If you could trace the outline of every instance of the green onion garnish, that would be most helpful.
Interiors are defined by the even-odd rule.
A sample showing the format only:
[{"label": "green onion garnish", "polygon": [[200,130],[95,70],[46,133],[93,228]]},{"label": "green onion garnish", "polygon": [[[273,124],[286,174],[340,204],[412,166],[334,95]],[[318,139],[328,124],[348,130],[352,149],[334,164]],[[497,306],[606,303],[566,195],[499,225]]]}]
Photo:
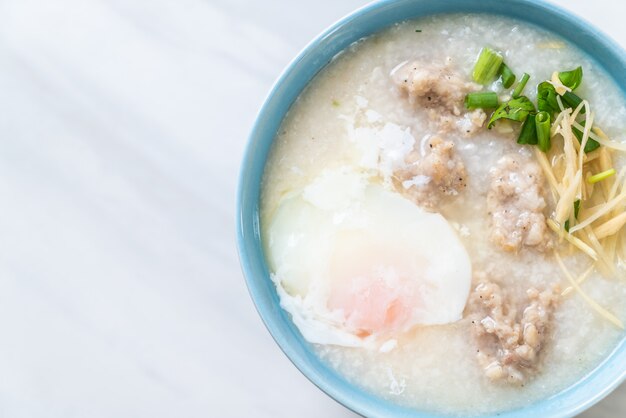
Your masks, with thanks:
[{"label": "green onion garnish", "polygon": [[575,69],[570,71],[560,72],[558,74],[558,78],[563,84],[565,86],[573,90],[575,90],[581,83],[583,75],[583,70],[581,66],[580,66]]},{"label": "green onion garnish", "polygon": [[[593,139],[589,137],[585,145],[584,150],[585,154],[595,150],[600,147],[599,143]],[[577,128],[572,126],[572,131],[577,139],[578,139],[579,143],[583,144],[582,143],[583,132]],[[584,129],[586,122],[586,120],[583,120],[580,124]]]},{"label": "green onion garnish", "polygon": [[616,170],[613,168],[610,169],[591,176],[587,179],[588,183],[593,184],[603,180],[615,174]]},{"label": "green onion garnish", "polygon": [[503,87],[508,89],[512,86],[514,82],[516,77],[509,67],[506,64],[502,63],[499,70],[499,73],[501,77]]},{"label": "green onion garnish", "polygon": [[527,73],[523,73],[522,77],[521,78],[513,92],[512,97],[515,98],[519,97],[523,91],[530,77]]},{"label": "green onion garnish", "polygon": [[485,46],[481,51],[473,70],[473,78],[476,82],[484,85],[492,81],[497,75],[503,60],[502,55]]},{"label": "green onion garnish", "polygon": [[526,119],[521,129],[520,134],[517,141],[518,144],[528,144],[533,145],[537,144],[537,135],[536,128],[535,115],[529,114]]},{"label": "green onion garnish", "polygon": [[[581,201],[582,200],[578,199],[574,202],[573,207],[574,205],[574,215],[575,219],[578,219],[578,217],[580,206]],[[564,228],[568,233],[570,228],[569,219],[564,222]]]},{"label": "green onion garnish", "polygon": [[498,105],[498,98],[497,93],[493,92],[474,92],[466,95],[465,100],[465,105],[467,109],[475,109],[479,108],[486,109],[495,109]]},{"label": "green onion garnish", "polygon": [[[563,104],[570,108],[575,109],[579,106],[582,101],[580,97],[575,94],[571,92],[566,92],[561,96],[562,98]],[[585,114],[586,110],[584,106],[580,110],[579,114]]]},{"label": "green onion garnish", "polygon": [[529,114],[530,113],[535,111],[535,106],[527,97],[523,96],[512,99],[506,103],[502,103],[494,112],[488,123],[488,128],[491,128],[495,122],[500,119],[507,119],[519,122],[524,122]]},{"label": "green onion garnish", "polygon": [[548,152],[551,146],[550,137],[550,116],[546,111],[542,111],[537,113],[535,117],[537,138],[537,143],[539,148],[544,152]]},{"label": "green onion garnish", "polygon": [[550,82],[544,81],[537,86],[537,106],[540,111],[544,111],[552,115],[560,110],[556,97],[558,97],[554,87]]},{"label": "green onion garnish", "polygon": [[582,200],[578,199],[574,202],[574,208],[575,218],[577,219],[578,217],[580,206],[581,201]]}]

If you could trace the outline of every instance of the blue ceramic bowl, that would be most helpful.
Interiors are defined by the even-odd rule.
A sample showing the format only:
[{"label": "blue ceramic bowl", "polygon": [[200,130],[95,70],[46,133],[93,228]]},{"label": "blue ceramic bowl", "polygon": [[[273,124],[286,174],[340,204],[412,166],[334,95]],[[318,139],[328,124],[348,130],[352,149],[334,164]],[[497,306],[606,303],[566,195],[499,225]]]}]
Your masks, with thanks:
[{"label": "blue ceramic bowl", "polygon": [[[370,417],[436,417],[431,414],[398,406],[376,397],[349,383],[341,376],[319,360],[286,313],[280,308],[278,296],[270,279],[260,239],[259,212],[260,183],[267,157],[275,135],[287,111],[311,79],[339,52],[355,41],[400,21],[441,13],[478,12],[495,14],[515,18],[552,31],[578,46],[604,68],[622,90],[626,90],[626,56],[620,47],[586,22],[557,7],[540,1],[522,0],[383,0],[363,7],[336,23],[311,42],[291,63],[276,82],[261,109],[249,139],[240,174],[237,207],[238,224],[237,229],[240,259],[250,293],[259,313],[276,342],[299,370],[316,385],[334,399],[359,414]],[[626,343],[623,339],[617,348],[594,370],[570,388],[523,408],[498,414],[498,418],[527,417],[571,417],[581,412],[600,400],[622,382],[626,375]]]}]

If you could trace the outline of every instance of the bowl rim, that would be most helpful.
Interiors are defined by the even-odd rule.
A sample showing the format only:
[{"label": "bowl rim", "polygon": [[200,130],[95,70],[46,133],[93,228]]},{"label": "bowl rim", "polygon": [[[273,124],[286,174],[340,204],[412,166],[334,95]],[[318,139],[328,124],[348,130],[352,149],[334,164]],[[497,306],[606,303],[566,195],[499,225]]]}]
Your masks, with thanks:
[{"label": "bowl rim", "polygon": [[[626,55],[619,45],[588,22],[568,11],[542,0],[378,0],[365,5],[344,16],[311,40],[285,68],[273,84],[256,117],[245,148],[238,181],[236,204],[236,230],[239,259],[249,293],[264,324],[280,348],[301,373],[327,395],[354,412],[364,416],[387,416],[433,418],[449,416],[399,406],[369,393],[346,380],[320,361],[297,330],[286,313],[280,308],[275,290],[268,298],[266,286],[273,286],[262,250],[259,214],[261,179],[270,148],[280,124],[290,107],[312,78],[328,64],[332,58],[354,41],[398,22],[441,13],[488,13],[521,20],[557,34],[574,44],[574,37],[584,43],[584,47],[577,45],[611,77],[624,95],[626,88],[626,76],[618,77],[620,71],[626,75]],[[556,418],[571,417],[582,412],[601,400],[626,379],[626,336],[623,336],[616,348],[598,365],[579,380],[564,390],[518,409],[498,413],[477,415],[483,418],[514,418],[532,415]],[[420,5],[434,8],[435,12],[419,14],[382,24],[360,36],[358,32],[345,29],[368,17],[375,20],[374,14],[396,8],[400,9]],[[515,15],[511,10],[543,13],[559,22],[569,24],[578,34],[574,35],[551,29],[533,20],[532,15]],[[330,57],[322,51],[334,42],[343,43]],[[300,87],[289,90],[289,83]],[[309,64],[308,72],[302,67]]]}]

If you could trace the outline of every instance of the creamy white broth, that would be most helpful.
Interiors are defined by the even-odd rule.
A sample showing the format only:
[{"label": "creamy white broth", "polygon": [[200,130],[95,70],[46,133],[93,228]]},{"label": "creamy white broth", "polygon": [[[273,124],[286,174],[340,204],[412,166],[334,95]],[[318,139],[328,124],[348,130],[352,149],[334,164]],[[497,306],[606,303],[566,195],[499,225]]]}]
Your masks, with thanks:
[{"label": "creamy white broth", "polygon": [[[411,60],[433,63],[450,62],[451,67],[469,80],[478,52],[485,44],[503,52],[506,64],[519,76],[525,71],[532,76],[524,92],[534,101],[536,84],[551,77],[552,71],[570,69],[582,64],[585,73],[582,86],[576,92],[591,103],[598,124],[613,139],[621,141],[625,132],[626,108],[620,91],[596,64],[574,46],[554,35],[524,23],[500,17],[480,15],[445,15],[401,23],[356,43],[338,56],[314,79],[292,107],[277,136],[264,174],[261,204],[261,224],[264,237],[277,207],[284,197],[298,192],[326,169],[349,166],[367,170],[366,147],[359,143],[355,129],[381,129],[387,124],[409,129],[417,142],[426,141],[435,134],[426,114],[399,95],[397,86],[390,81],[390,73],[400,63]],[[365,348],[350,348],[332,345],[314,345],[319,356],[350,381],[385,399],[422,410],[464,415],[512,409],[554,394],[574,383],[595,367],[616,345],[623,333],[591,309],[574,291],[562,299],[555,311],[550,335],[543,349],[540,371],[520,386],[488,381],[476,360],[476,347],[471,338],[469,318],[445,325],[417,327],[397,338],[397,347],[388,352]],[[489,270],[509,293],[521,300],[529,287],[544,288],[554,283],[567,284],[551,251],[539,252],[528,248],[516,253],[503,252],[490,243],[487,198],[490,182],[489,171],[503,155],[516,152],[533,158],[530,147],[516,145],[517,129],[510,133],[485,128],[468,138],[459,131],[446,132],[445,139],[453,141],[467,171],[467,187],[452,199],[447,200],[436,208],[455,228],[470,257],[474,271]],[[589,295],[622,320],[626,320],[626,284],[620,279],[608,279],[595,272],[582,286]],[[580,273],[590,264],[587,256],[579,254],[566,260],[573,273]],[[547,214],[555,207],[546,187]],[[621,158],[615,165],[618,169],[624,162]]]}]

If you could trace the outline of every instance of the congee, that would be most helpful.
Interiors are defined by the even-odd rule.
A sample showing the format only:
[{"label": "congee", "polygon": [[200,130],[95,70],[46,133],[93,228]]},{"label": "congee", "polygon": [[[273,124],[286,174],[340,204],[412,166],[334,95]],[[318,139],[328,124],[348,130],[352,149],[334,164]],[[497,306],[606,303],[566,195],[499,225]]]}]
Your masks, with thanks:
[{"label": "congee", "polygon": [[552,395],[577,382],[601,362],[622,338],[626,309],[625,267],[626,182],[626,107],[621,91],[594,61],[566,40],[523,22],[489,15],[443,15],[400,23],[357,42],[335,57],[310,83],[290,109],[275,139],[262,181],[261,231],[269,269],[283,308],[322,360],[352,383],[390,402],[424,411],[462,416],[511,410]]}]

